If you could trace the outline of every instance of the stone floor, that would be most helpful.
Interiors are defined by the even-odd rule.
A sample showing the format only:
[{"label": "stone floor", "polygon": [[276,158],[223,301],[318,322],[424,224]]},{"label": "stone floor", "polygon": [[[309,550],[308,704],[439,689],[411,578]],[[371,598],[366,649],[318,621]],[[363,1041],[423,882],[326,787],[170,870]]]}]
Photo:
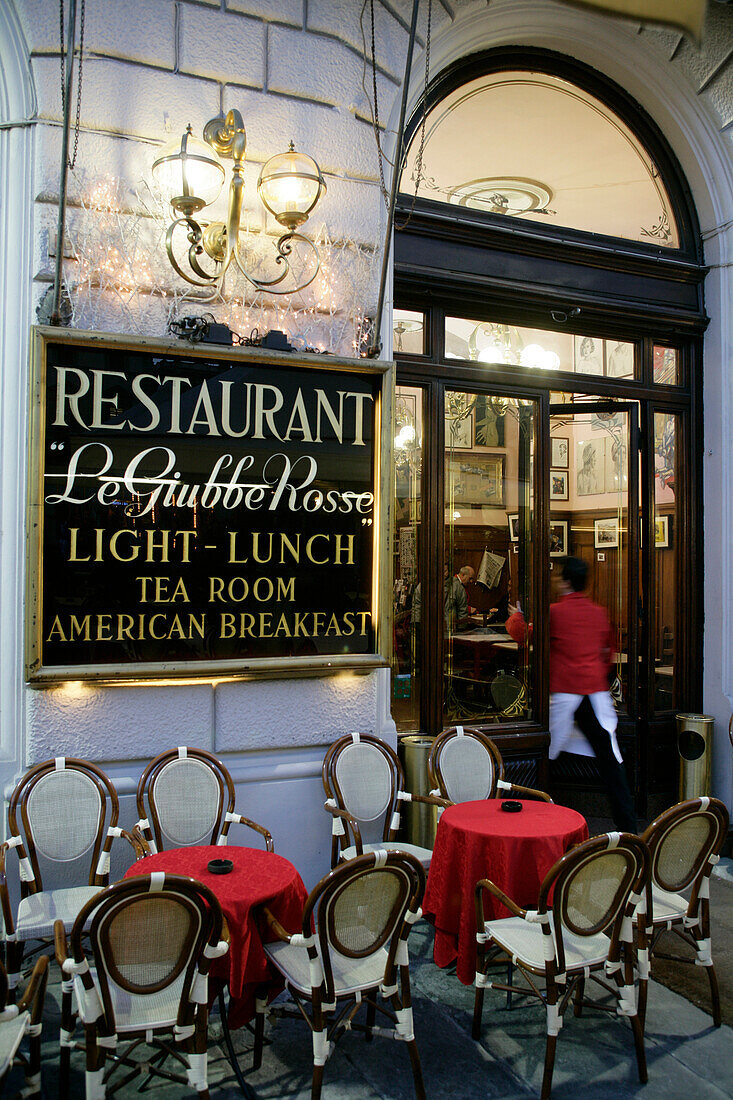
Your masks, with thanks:
[{"label": "stone floor", "polygon": [[[677,993],[653,981],[650,988],[646,1038],[649,1084],[639,1085],[630,1029],[626,1021],[605,1014],[587,1013],[579,1020],[569,1014],[559,1039],[553,1086],[554,1099],[618,1100],[643,1095],[644,1100],[722,1100],[733,1095],[733,1030],[727,1026],[715,1030],[708,1014]],[[428,1096],[434,1100],[504,1097],[508,1100],[539,1095],[544,1051],[544,1015],[537,1005],[506,1007],[503,995],[486,991],[482,1038],[476,1043],[469,1037],[474,991],[461,985],[453,971],[441,971],[432,963],[432,929],[420,921],[410,938],[415,1026]],[[346,1034],[326,1065],[323,1100],[411,1100],[414,1093],[407,1052],[393,1041],[376,1038],[368,1045],[358,1034]],[[311,1057],[310,1034],[304,1025],[289,1020],[268,1024],[263,1066],[257,1073],[248,1073],[252,1040],[247,1031],[234,1035],[243,1068],[258,1100],[306,1100],[310,1095]],[[47,1001],[44,1031],[43,1096],[55,1098],[60,987],[55,963]],[[222,1033],[216,1011],[211,1022],[209,1078],[213,1098],[231,1100],[241,1094],[219,1041]],[[84,1097],[83,1054],[72,1054],[72,1098]],[[193,1095],[183,1087],[156,1083],[151,1088],[156,1098]],[[9,1096],[23,1081],[15,1069],[5,1091]],[[140,1079],[117,1093],[124,1098],[136,1095]],[[714,954],[730,955],[731,942],[714,944]],[[730,874],[730,867],[720,866],[721,875]]]}]

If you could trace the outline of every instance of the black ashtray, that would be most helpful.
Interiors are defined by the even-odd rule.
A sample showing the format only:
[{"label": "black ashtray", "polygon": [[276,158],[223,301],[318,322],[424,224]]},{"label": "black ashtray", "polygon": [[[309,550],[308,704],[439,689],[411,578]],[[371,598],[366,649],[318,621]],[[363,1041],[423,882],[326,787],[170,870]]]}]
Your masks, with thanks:
[{"label": "black ashtray", "polygon": [[[514,800],[505,800],[501,802],[501,809],[506,812],[513,813],[520,812],[522,809],[522,802]],[[222,861],[213,861],[216,862],[224,862]]]},{"label": "black ashtray", "polygon": [[233,868],[233,862],[229,859],[220,858],[218,859],[214,859],[208,862],[208,871],[213,874],[226,874],[231,872]]}]

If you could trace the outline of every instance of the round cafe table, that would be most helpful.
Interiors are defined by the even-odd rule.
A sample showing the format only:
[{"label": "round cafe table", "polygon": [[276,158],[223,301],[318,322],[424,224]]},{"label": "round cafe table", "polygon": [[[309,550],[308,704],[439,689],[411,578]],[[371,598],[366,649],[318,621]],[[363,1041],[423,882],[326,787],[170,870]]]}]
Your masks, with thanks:
[{"label": "round cafe table", "polygon": [[[587,821],[578,813],[566,807],[540,801],[524,801],[522,812],[503,812],[499,798],[454,804],[443,812],[438,826],[422,911],[435,925],[434,962],[444,968],[457,959],[457,976],[466,985],[474,982],[476,952],[475,885],[481,878],[489,878],[522,908],[536,907],[539,888],[547,872],[565,852],[588,837]],[[486,895],[485,908],[487,920],[510,916],[505,906]]]},{"label": "round cafe table", "polygon": [[[259,987],[267,987],[270,998],[282,988],[282,980],[269,963],[263,948],[263,939],[267,926],[257,913],[258,907],[266,904],[279,922],[289,931],[300,931],[307,891],[294,865],[279,855],[262,850],[227,845],[223,846],[197,846],[166,850],[138,861],[126,871],[124,878],[156,871],[192,877],[208,886],[219,901],[229,929],[230,945],[227,954],[212,961],[210,972],[211,985],[214,992],[218,983],[228,985],[230,997],[228,1015],[230,1028],[235,1029],[247,1023],[255,1013],[255,995]],[[234,864],[229,874],[211,874],[207,865],[211,859],[229,858]]]}]

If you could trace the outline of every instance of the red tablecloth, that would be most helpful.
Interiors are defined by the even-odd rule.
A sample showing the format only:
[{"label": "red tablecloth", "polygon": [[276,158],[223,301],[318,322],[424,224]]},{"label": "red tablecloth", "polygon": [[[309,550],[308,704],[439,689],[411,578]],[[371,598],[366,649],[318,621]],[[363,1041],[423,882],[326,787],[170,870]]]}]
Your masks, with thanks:
[{"label": "red tablecloth", "polygon": [[[434,960],[438,966],[447,966],[457,959],[457,975],[464,984],[471,984],[475,978],[476,934],[474,891],[478,879],[488,878],[524,909],[536,907],[539,888],[547,872],[568,849],[588,837],[587,823],[580,813],[565,807],[540,801],[524,801],[521,813],[502,812],[499,798],[462,803],[446,808],[439,822],[422,910],[435,924]],[[487,920],[510,915],[507,909],[489,897],[486,912]]]},{"label": "red tablecloth", "polygon": [[[257,987],[268,984],[272,995],[282,987],[276,972],[269,963],[262,947],[267,928],[265,920],[254,911],[265,903],[288,932],[301,931],[302,913],[307,891],[295,867],[281,856],[261,850],[228,845],[224,847],[208,846],[179,848],[155,854],[137,862],[126,872],[125,877],[161,871],[192,877],[208,886],[218,899],[229,928],[231,942],[227,955],[213,961],[210,972],[212,987],[216,987],[217,979],[228,983],[230,994],[229,1021],[231,1029],[243,1026],[254,1014],[254,1001]],[[211,859],[230,858],[234,865],[231,873],[223,875],[210,874],[206,866]]]}]

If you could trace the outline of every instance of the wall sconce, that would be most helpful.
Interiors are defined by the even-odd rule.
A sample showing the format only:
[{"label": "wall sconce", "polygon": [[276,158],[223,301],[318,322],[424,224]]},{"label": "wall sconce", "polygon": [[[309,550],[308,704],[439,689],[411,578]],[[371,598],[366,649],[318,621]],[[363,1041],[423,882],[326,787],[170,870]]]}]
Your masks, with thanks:
[{"label": "wall sconce", "polygon": [[[238,248],[243,198],[246,133],[241,113],[233,108],[226,115],[209,120],[204,129],[204,142],[193,135],[190,125],[180,139],[163,150],[153,163],[153,177],[162,194],[180,216],[171,223],[166,233],[166,250],[171,265],[182,278],[195,286],[220,287],[232,262],[254,287],[277,294],[294,293],[310,285],[318,274],[320,259],[316,246],[297,231],[305,222],[327,187],[319,167],[312,158],[295,150],[292,141],[288,151],[274,156],[262,167],[257,186],[260,201],[286,231],[275,244],[275,262],[282,270],[273,280],[259,279],[246,270]],[[296,286],[285,290],[276,289],[288,276],[294,241],[303,242],[315,257],[315,270]],[[199,223],[193,216],[217,199],[227,174],[220,158],[232,159],[233,163],[226,222]],[[189,245],[187,259],[190,272],[183,269],[174,254],[173,237],[179,225],[185,228]],[[205,270],[206,257],[214,263],[214,271]]]}]

